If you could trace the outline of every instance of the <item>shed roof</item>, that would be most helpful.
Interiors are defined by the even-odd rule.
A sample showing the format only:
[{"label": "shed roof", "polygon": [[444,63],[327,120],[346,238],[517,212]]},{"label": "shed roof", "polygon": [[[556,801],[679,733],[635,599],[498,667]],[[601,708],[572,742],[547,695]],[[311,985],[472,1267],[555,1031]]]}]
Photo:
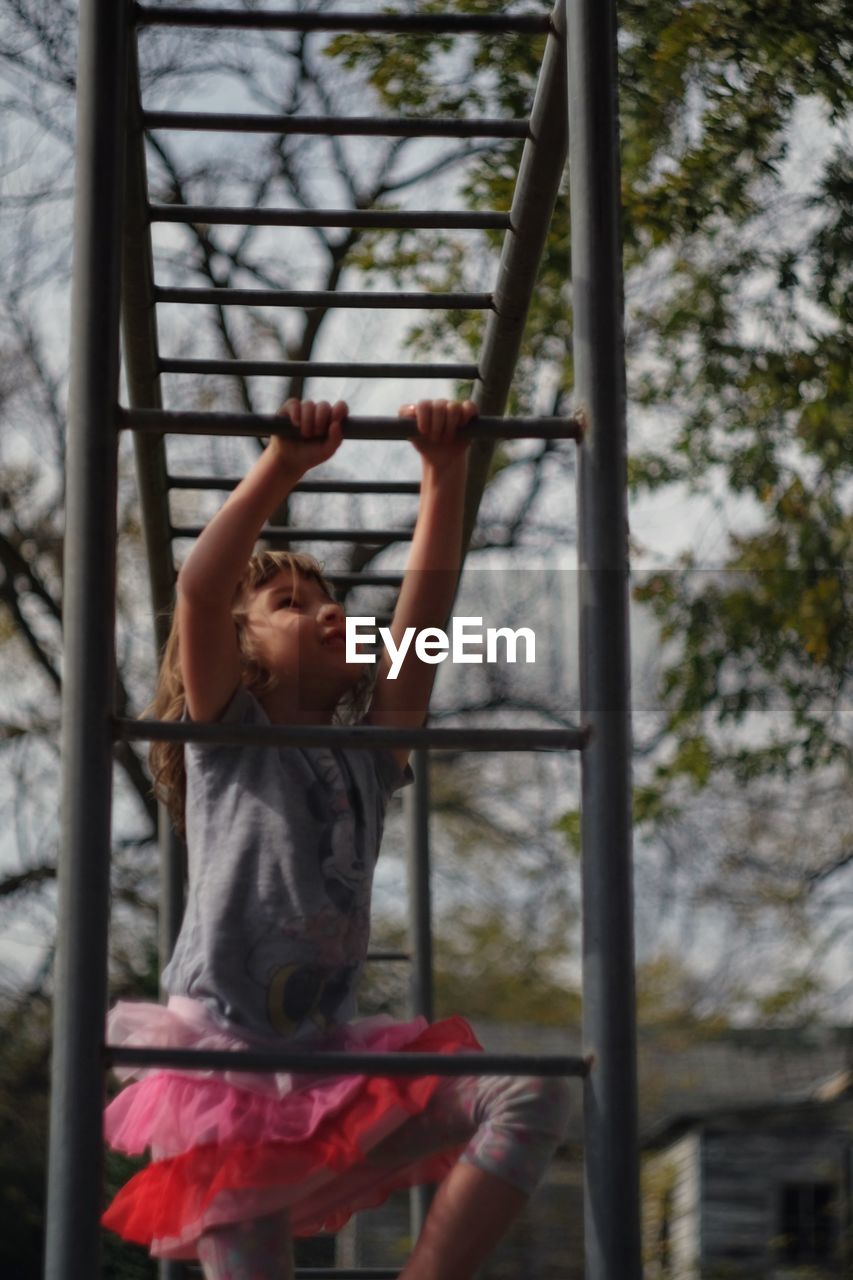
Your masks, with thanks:
[{"label": "shed roof", "polygon": [[[641,1143],[658,1143],[663,1133],[674,1131],[673,1127],[725,1112],[831,1103],[853,1088],[853,1027],[812,1026],[788,1029],[734,1028],[711,1035],[686,1028],[642,1028],[638,1034],[639,1120]],[[514,1052],[580,1054],[582,1049],[580,1029],[501,1024],[473,1019],[474,1028],[485,1047],[496,1052]],[[575,1082],[577,1100],[570,1140],[581,1141],[581,1082]]]}]

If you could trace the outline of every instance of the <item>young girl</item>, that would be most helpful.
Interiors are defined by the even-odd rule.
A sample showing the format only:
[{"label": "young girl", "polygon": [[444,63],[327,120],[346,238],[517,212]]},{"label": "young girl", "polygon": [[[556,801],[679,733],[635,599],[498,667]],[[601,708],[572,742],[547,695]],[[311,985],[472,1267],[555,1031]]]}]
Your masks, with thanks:
[{"label": "young girl", "polygon": [[[391,1077],[125,1069],[117,1074],[138,1077],[106,1109],[107,1140],[129,1154],[151,1148],[153,1161],[123,1188],[104,1216],[104,1224],[162,1257],[200,1259],[207,1280],[283,1280],[292,1276],[291,1237],[336,1230],[358,1209],[379,1204],[397,1187],[441,1181],[419,1241],[401,1274],[407,1280],[465,1280],[473,1274],[533,1191],[566,1128],[567,1088],[561,1079],[474,1077]],[[471,1052],[481,1048],[463,1019],[396,1021],[384,1016],[355,1020],[355,990],[367,951],[371,884],[388,798],[412,778],[407,750],[154,745],[151,755],[155,779],[189,845],[189,896],[181,933],[163,977],[169,1005],[120,1002],[109,1015],[110,1044],[238,1050],[288,1046],[316,1050]],[[276,437],[202,534],[180,571],[176,611],[153,711],[159,718],[243,724],[330,724],[345,705],[360,723],[403,727],[423,724],[435,668],[410,655],[394,681],[381,660],[365,714],[365,667],[345,660],[344,617],[316,561],[302,554],[251,553],[264,524],[306,471],[331,457],[340,445],[347,405],[288,401],[283,410],[301,434],[298,442]],[[416,417],[422,466],[420,506],[406,572],[391,626],[396,644],[406,627],[444,626],[451,607],[459,565],[467,448],[456,432],[477,413],[474,404],[438,401],[402,407],[401,416]]]}]

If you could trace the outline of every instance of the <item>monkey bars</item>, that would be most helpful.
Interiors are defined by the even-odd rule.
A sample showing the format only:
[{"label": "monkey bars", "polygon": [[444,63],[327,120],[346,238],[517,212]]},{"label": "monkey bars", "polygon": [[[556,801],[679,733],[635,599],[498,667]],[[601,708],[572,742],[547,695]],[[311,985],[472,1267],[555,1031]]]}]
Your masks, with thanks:
[{"label": "monkey bars", "polygon": [[[115,639],[117,442],[122,429],[133,433],[158,643],[174,592],[173,540],[197,531],[171,525],[169,491],[233,489],[236,479],[168,474],[163,439],[170,433],[252,435],[289,428],[281,420],[241,414],[186,413],[163,408],[160,374],[211,371],[266,376],[344,374],[383,378],[407,375],[472,378],[481,416],[471,427],[464,545],[470,540],[496,439],[528,437],[575,440],[578,454],[581,725],[566,730],[383,729],[276,726],[253,733],[255,742],[416,747],[411,849],[412,927],[416,1008],[431,1017],[427,750],[579,750],[582,773],[584,1012],[582,1057],[482,1054],[464,1071],[577,1075],[584,1079],[586,1275],[592,1280],[640,1280],[631,860],[627,516],[614,9],[612,0],[561,0],[549,15],[357,14],[138,5],[128,0],[80,0],[78,139],[68,452],[63,715],[63,811],[46,1268],[47,1280],[93,1280],[98,1273],[104,1070],[110,1063],[153,1060],[104,1047],[113,750],[118,742],[148,739],[243,741],[235,727],[120,720],[115,709]],[[328,120],[143,111],[136,65],[135,30],[152,25],[267,30],[548,35],[534,105],[527,121]],[[150,204],[145,167],[144,131],[160,129],[525,138],[510,214],[400,213],[375,210],[301,211]],[[165,288],[154,279],[150,224],[167,220],[267,225],[497,227],[506,231],[494,289],[484,294],[286,292]],[[291,361],[187,360],[159,352],[156,317],[158,303],[225,305],[481,309],[489,318],[476,364],[398,365]],[[565,163],[570,126],[575,412],[565,420],[503,417],[536,275]],[[178,843],[163,824],[161,936],[167,954],[180,923],[182,886]],[[330,1054],[311,1069],[446,1072],[461,1069],[439,1054],[388,1062],[380,1055],[338,1063]],[[297,492],[417,493],[416,483],[303,480]],[[348,439],[391,440],[413,434],[412,423],[355,416],[344,427]],[[342,585],[399,585],[401,574],[352,572],[329,575]],[[312,1268],[297,1275],[391,1277],[392,1268]],[[119,406],[119,328],[123,334],[129,406]],[[270,529],[281,541],[320,536],[319,530]],[[370,542],[370,531],[328,530],[322,536]],[[375,530],[374,543],[404,538],[403,530]],[[263,1060],[272,1069],[290,1060],[284,1050]],[[157,1061],[185,1065],[189,1059],[163,1051]],[[374,959],[404,960],[407,953],[372,953]]]}]

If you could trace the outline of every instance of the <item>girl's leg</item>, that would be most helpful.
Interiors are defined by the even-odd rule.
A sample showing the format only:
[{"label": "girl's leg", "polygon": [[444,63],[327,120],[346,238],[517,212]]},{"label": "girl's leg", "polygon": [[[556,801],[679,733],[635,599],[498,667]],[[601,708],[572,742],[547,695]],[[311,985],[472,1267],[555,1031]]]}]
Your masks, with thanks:
[{"label": "girl's leg", "polygon": [[198,1254],[205,1280],[293,1280],[292,1240],[287,1212],[214,1228],[200,1237],[198,1244]]},{"label": "girl's leg", "polygon": [[565,1137],[569,1110],[568,1084],[561,1079],[466,1077],[444,1081],[425,1113],[405,1124],[369,1157],[403,1164],[429,1151],[469,1142],[459,1162],[440,1186],[414,1252],[401,1275],[401,1280],[469,1280],[493,1249],[540,1180],[559,1142]]},{"label": "girl's leg", "polygon": [[527,1202],[528,1195],[502,1178],[460,1160],[439,1186],[415,1248],[400,1276],[400,1280],[471,1280]]}]

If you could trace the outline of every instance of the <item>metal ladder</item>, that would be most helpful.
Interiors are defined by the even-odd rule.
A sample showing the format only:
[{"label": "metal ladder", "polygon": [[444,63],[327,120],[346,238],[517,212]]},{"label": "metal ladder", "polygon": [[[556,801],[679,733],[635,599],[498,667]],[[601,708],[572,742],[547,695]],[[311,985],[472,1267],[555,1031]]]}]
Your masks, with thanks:
[{"label": "metal ladder", "polygon": [[[639,1280],[640,1263],[632,900],[626,455],[614,14],[613,0],[560,0],[549,15],[336,14],[142,6],[127,0],[81,0],[65,576],[65,659],[63,701],[63,836],[55,1010],[46,1272],[47,1280],[92,1280],[98,1273],[104,1070],[115,1063],[188,1064],[186,1053],[104,1049],[113,757],[117,743],[169,737],[185,741],[263,741],[288,745],[411,746],[416,752],[415,855],[422,899],[426,892],[426,753],[430,747],[494,751],[560,747],[581,752],[583,873],[583,1057],[482,1054],[478,1073],[578,1075],[584,1079],[586,1273],[590,1280]],[[177,297],[154,282],[149,223],[160,219],[281,225],[504,226],[506,233],[494,291],[488,295],[429,295],[429,305],[484,307],[491,313],[476,366],[405,366],[406,372],[473,378],[481,417],[472,425],[464,541],[467,547],[497,438],[573,438],[578,444],[581,726],[567,730],[281,727],[255,732],[217,725],[166,725],[121,719],[115,708],[116,449],[120,430],[133,431],[155,615],[169,611],[174,585],[169,488],[222,486],[221,480],[167,476],[163,436],[170,433],[264,435],[282,421],[256,414],[168,412],[161,403],[159,374],[188,366],[159,356],[155,304]],[[149,205],[143,139],[146,127],[254,128],[241,118],[141,112],[135,58],[135,31],[147,24],[326,31],[524,32],[549,36],[529,121],[286,120],[288,130],[431,136],[523,136],[525,144],[510,214],[413,214],[366,211],[222,210]],[[505,407],[537,271],[564,164],[569,135],[576,411],[567,419],[504,418]],[[447,1055],[323,1055],[323,1070],[410,1074],[456,1074]],[[174,838],[164,829],[161,934],[167,952],[179,926],[182,887]],[[399,365],[259,366],[217,361],[202,364],[211,371],[399,376]],[[424,296],[276,294],[276,305],[373,307],[427,304]],[[345,438],[384,441],[409,437],[415,429],[399,419],[354,416],[346,424]],[[395,1270],[308,1268],[301,1275],[392,1276]],[[285,1050],[263,1058],[269,1069],[293,1069],[305,1060]],[[120,327],[123,335],[130,406],[119,405]],[[428,948],[429,914],[415,901],[424,948]],[[193,1055],[193,1065],[225,1066],[215,1054]],[[209,302],[210,291],[181,291],[183,301]],[[288,529],[281,538],[312,538],[318,531]],[[383,486],[349,482],[348,491],[383,491]],[[427,977],[420,972],[421,1005],[429,1003]],[[399,575],[373,575],[368,581],[399,583]],[[316,491],[324,482],[303,482],[302,491]]]}]

